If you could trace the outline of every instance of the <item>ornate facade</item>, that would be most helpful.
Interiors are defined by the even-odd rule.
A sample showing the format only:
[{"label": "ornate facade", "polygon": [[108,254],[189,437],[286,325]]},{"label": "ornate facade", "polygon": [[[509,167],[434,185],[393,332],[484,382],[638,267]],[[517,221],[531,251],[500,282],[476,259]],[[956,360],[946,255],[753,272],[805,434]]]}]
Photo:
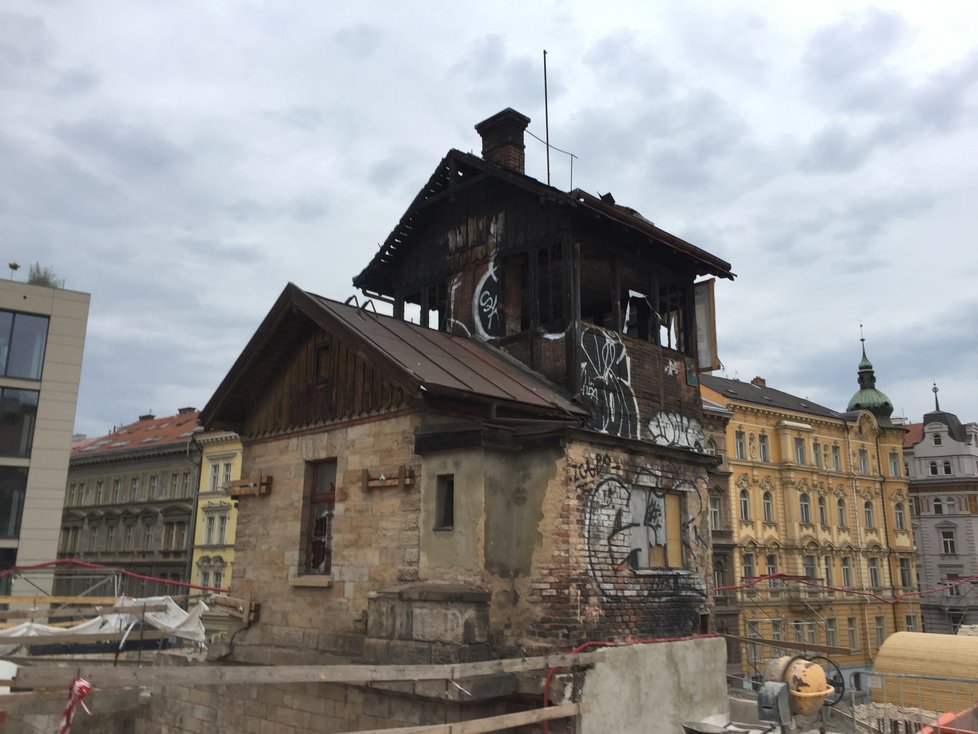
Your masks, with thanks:
[{"label": "ornate facade", "polygon": [[[730,487],[715,522],[733,537],[728,549],[714,546],[714,576],[719,611],[721,599],[740,608],[739,636],[800,643],[814,651],[823,646],[844,671],[866,670],[885,638],[894,631],[920,628],[919,604],[914,597],[893,603],[884,603],[916,589],[915,558],[910,522],[909,493],[901,455],[903,429],[867,408],[841,413],[769,387],[759,377],[748,383],[705,375],[703,379],[703,396],[733,412],[727,428],[725,465],[730,471]],[[741,649],[740,667],[746,674],[760,671],[776,649],[747,643]]]},{"label": "ornate facade", "polygon": [[909,425],[903,452],[909,474],[914,534],[918,549],[918,571],[922,589],[944,588],[942,592],[924,595],[921,602],[925,632],[956,633],[961,624],[978,624],[978,584],[964,579],[978,575],[978,432],[978,423],[962,424],[955,414],[940,410],[935,384],[935,410],[925,415],[922,423]]},{"label": "ornate facade", "polygon": [[[190,554],[192,546],[194,505],[197,492],[200,454],[193,440],[198,430],[198,410],[184,407],[178,415],[161,418],[149,414],[104,436],[79,442],[72,449],[66,487],[58,557],[123,568],[145,576],[185,583],[190,579]],[[56,587],[61,594],[81,594],[100,578],[82,569],[63,567],[56,578]],[[184,587],[158,582],[130,579],[120,592],[136,596],[183,593]]]}]

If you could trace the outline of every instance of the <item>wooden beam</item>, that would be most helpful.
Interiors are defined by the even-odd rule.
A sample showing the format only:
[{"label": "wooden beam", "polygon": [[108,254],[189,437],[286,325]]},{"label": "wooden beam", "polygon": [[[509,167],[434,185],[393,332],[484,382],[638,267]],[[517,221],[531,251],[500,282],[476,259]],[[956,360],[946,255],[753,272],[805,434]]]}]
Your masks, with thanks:
[{"label": "wooden beam", "polygon": [[586,711],[586,705],[575,703],[566,703],[549,707],[447,724],[401,727],[361,731],[356,733],[350,732],[345,734],[484,734],[540,722],[576,716]]},{"label": "wooden beam", "polygon": [[34,619],[65,615],[74,616],[92,616],[105,613],[114,613],[118,614],[125,613],[139,615],[145,612],[165,612],[169,607],[165,604],[160,603],[135,606],[130,604],[113,606],[109,610],[99,605],[81,605],[59,606],[54,609],[8,610],[0,610],[0,619]]},{"label": "wooden beam", "polygon": [[54,644],[80,644],[94,642],[116,642],[125,639],[129,641],[144,640],[158,640],[172,635],[172,633],[156,629],[144,631],[133,630],[127,635],[121,632],[109,633],[72,633],[41,635],[9,636],[0,636],[0,645],[13,644],[28,646]]},{"label": "wooden beam", "polygon": [[115,605],[119,597],[115,596],[33,596],[20,595],[16,596],[0,596],[0,604],[9,605],[30,605],[34,606],[51,604],[70,605]]},{"label": "wooden beam", "polygon": [[[427,680],[456,680],[493,674],[543,670],[553,667],[584,666],[593,664],[602,653],[597,651],[589,653],[553,655],[522,659],[493,660],[470,663],[432,665],[384,665],[226,666],[204,665],[175,668],[162,667],[122,668],[99,664],[81,665],[81,675],[98,688],[113,688],[143,685],[208,685],[284,683],[360,683]],[[16,679],[17,688],[67,688],[74,679],[78,668],[69,669],[52,665],[32,665],[19,668]],[[132,633],[130,639],[138,639],[138,633]],[[31,639],[40,644],[37,637]]]}]

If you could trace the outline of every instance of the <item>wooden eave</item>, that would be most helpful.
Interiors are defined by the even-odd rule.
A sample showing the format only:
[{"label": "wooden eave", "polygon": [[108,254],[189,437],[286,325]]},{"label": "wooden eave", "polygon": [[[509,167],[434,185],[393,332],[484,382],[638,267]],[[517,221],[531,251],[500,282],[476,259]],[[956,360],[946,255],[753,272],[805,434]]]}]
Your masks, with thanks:
[{"label": "wooden eave", "polygon": [[247,408],[257,396],[264,381],[285,359],[304,332],[302,322],[291,317],[300,314],[317,326],[333,333],[338,333],[357,344],[356,351],[364,356],[379,373],[403,389],[408,396],[416,395],[421,383],[397,367],[384,354],[343,323],[333,318],[308,294],[293,283],[288,283],[268,314],[200,414],[201,423],[206,430],[221,429],[240,431],[245,420]]},{"label": "wooden eave", "polygon": [[547,185],[529,176],[470,154],[453,149],[439,163],[431,176],[415,197],[371,261],[353,280],[353,285],[367,293],[393,296],[394,286],[392,269],[411,247],[412,235],[419,230],[424,216],[432,209],[432,205],[447,200],[474,184],[481,184],[494,179],[531,194],[543,204],[565,205],[570,211],[605,226],[622,227],[637,234],[661,250],[666,258],[684,265],[683,269],[730,279],[735,277],[728,262],[656,226],[633,211],[604,201],[578,189],[568,193]]}]

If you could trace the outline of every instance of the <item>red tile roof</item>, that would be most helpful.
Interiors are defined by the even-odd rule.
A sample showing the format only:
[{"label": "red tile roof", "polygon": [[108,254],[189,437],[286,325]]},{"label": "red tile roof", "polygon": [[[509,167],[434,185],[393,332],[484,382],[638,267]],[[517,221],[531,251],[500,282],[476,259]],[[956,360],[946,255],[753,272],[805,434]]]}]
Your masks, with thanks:
[{"label": "red tile roof", "polygon": [[906,430],[903,441],[903,448],[911,448],[923,439],[923,423],[908,423],[903,425]]},{"label": "red tile roof", "polygon": [[105,436],[89,438],[73,443],[71,457],[75,458],[161,447],[166,445],[187,442],[194,433],[201,430],[198,425],[199,410],[191,408],[180,410],[177,415],[159,418],[147,416],[133,423],[119,427]]}]

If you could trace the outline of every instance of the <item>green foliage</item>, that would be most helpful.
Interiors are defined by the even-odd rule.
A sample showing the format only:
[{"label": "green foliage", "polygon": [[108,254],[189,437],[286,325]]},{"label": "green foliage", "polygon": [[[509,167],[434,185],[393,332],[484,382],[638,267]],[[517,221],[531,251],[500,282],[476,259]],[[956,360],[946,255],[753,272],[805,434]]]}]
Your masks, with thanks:
[{"label": "green foliage", "polygon": [[42,266],[36,262],[30,265],[27,283],[30,284],[44,286],[54,288],[60,287],[60,282],[52,267],[48,266]]}]

